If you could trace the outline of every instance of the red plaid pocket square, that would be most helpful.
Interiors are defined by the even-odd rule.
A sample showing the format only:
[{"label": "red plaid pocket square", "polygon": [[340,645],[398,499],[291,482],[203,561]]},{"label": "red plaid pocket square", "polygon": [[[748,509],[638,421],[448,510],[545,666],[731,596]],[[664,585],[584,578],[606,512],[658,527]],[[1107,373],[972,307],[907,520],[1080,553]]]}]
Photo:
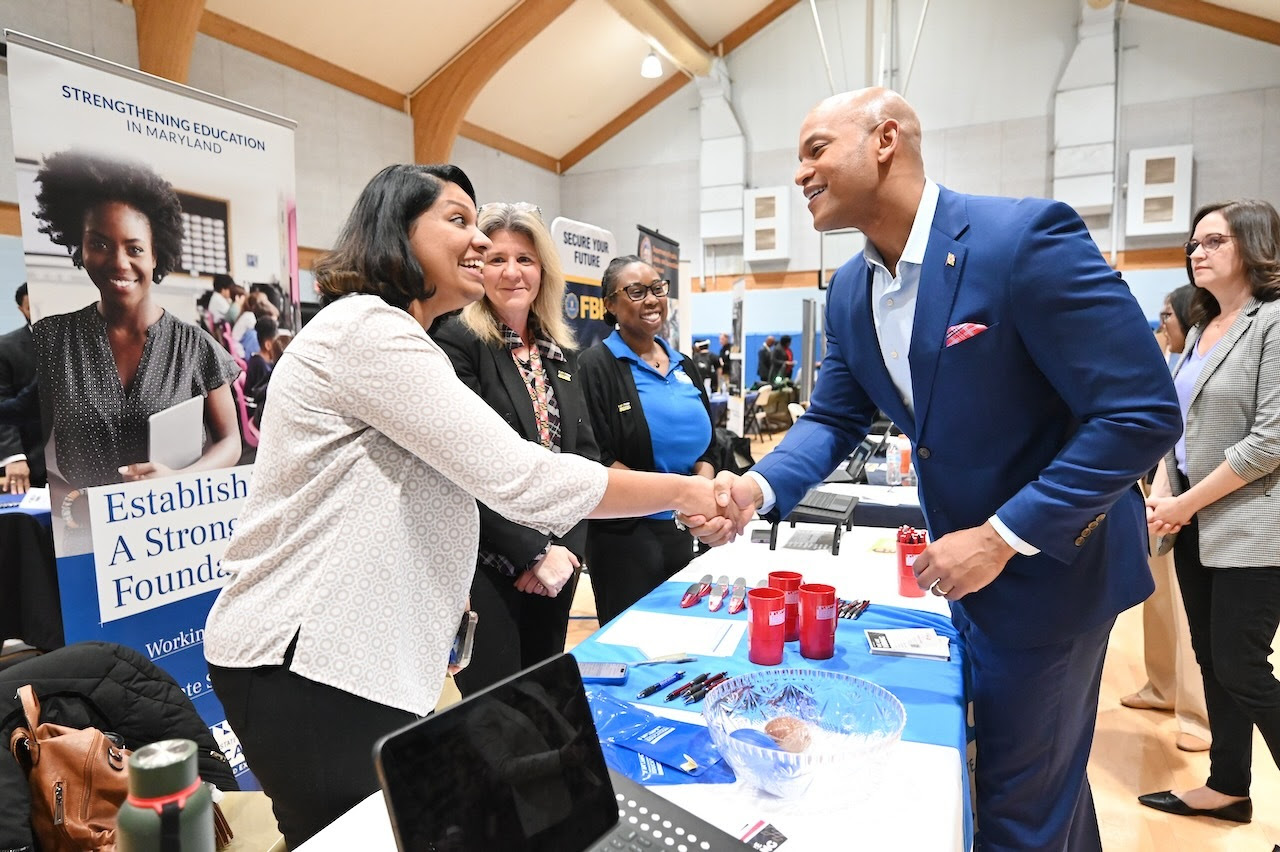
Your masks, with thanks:
[{"label": "red plaid pocket square", "polygon": [[944,346],[948,348],[976,336],[981,333],[987,330],[988,326],[980,323],[963,323],[952,326],[947,330]]}]

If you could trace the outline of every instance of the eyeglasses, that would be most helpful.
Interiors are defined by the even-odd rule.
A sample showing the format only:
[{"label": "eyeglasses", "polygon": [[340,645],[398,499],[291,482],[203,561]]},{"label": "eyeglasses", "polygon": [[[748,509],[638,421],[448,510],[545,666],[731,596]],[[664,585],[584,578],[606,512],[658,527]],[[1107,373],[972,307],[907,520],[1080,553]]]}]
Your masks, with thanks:
[{"label": "eyeglasses", "polygon": [[667,280],[660,279],[647,284],[634,284],[614,291],[610,296],[617,295],[618,291],[625,292],[630,301],[640,301],[645,298],[647,293],[651,293],[657,298],[662,298],[668,295],[671,283]]},{"label": "eyeglasses", "polygon": [[1190,257],[1198,248],[1203,247],[1207,255],[1208,254],[1215,252],[1226,242],[1234,238],[1230,236],[1216,233],[1207,235],[1203,240],[1192,239],[1185,243],[1183,247],[1187,256]]},{"label": "eyeglasses", "polygon": [[540,206],[527,202],[490,202],[482,205],[478,208],[478,213],[483,214],[488,211],[492,211],[500,213],[505,213],[513,211],[531,213],[541,221],[542,219],[542,211]]}]

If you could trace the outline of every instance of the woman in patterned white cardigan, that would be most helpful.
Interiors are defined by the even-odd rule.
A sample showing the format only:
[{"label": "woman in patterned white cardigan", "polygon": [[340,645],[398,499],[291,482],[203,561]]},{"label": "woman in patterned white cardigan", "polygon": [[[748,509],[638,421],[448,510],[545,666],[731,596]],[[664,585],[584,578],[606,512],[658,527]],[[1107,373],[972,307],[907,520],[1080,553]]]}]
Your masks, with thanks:
[{"label": "woman in patterned white cardigan", "polygon": [[1280,766],[1280,684],[1267,660],[1280,618],[1280,490],[1280,250],[1280,217],[1267,201],[1237,201],[1206,206],[1195,215],[1191,240],[1186,244],[1188,270],[1197,288],[1192,307],[1193,327],[1174,378],[1185,421],[1185,433],[1160,470],[1148,501],[1149,526],[1154,534],[1179,533],[1173,551],[1194,650],[1201,668],[1212,740],[1209,777],[1202,787],[1140,795],[1140,803],[1170,813],[1249,822],[1253,811],[1249,797],[1253,727],[1257,727]]},{"label": "woman in patterned white cardigan", "polygon": [[284,839],[293,849],[378,788],[371,755],[375,739],[433,709],[445,676],[450,645],[471,585],[478,545],[477,499],[521,524],[562,535],[584,517],[632,516],[674,507],[689,514],[717,512],[710,479],[609,470],[581,456],[554,453],[518,435],[457,377],[448,358],[427,332],[437,318],[484,296],[481,267],[491,242],[478,228],[474,192],[466,176],[454,166],[396,165],[381,171],[362,192],[333,252],[316,266],[317,282],[331,303],[297,335],[275,368],[251,490],[220,568],[232,575],[211,611],[204,636],[212,682],[251,769],[271,798]]}]

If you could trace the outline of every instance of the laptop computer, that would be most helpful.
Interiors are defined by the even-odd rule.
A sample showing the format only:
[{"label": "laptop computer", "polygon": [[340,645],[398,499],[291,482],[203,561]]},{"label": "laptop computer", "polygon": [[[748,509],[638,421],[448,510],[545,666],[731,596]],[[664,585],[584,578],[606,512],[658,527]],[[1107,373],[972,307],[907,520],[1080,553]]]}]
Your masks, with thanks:
[{"label": "laptop computer", "polygon": [[375,762],[398,848],[402,852],[590,852],[610,850],[709,852],[744,849],[741,842],[630,779],[607,768],[575,658],[564,653],[544,661],[456,704],[384,737],[375,746]]},{"label": "laptop computer", "polygon": [[883,452],[891,426],[878,436],[868,435],[850,455],[846,462],[826,477],[825,482],[832,483],[855,483],[866,482],[865,469],[868,462],[872,457]]}]

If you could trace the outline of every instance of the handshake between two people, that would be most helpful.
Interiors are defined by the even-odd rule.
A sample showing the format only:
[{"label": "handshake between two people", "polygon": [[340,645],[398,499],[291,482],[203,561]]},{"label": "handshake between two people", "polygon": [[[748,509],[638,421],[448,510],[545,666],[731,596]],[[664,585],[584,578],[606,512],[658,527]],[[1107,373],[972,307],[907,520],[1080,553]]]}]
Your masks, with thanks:
[{"label": "handshake between two people", "polygon": [[[1016,552],[988,521],[981,526],[959,530],[942,536],[930,544],[916,559],[912,567],[919,587],[953,602],[988,585],[996,579]],[[742,533],[763,504],[763,493],[756,479],[723,471],[710,480],[712,507],[700,514],[677,512],[676,518],[693,535],[707,545],[716,546],[732,542]]]}]

